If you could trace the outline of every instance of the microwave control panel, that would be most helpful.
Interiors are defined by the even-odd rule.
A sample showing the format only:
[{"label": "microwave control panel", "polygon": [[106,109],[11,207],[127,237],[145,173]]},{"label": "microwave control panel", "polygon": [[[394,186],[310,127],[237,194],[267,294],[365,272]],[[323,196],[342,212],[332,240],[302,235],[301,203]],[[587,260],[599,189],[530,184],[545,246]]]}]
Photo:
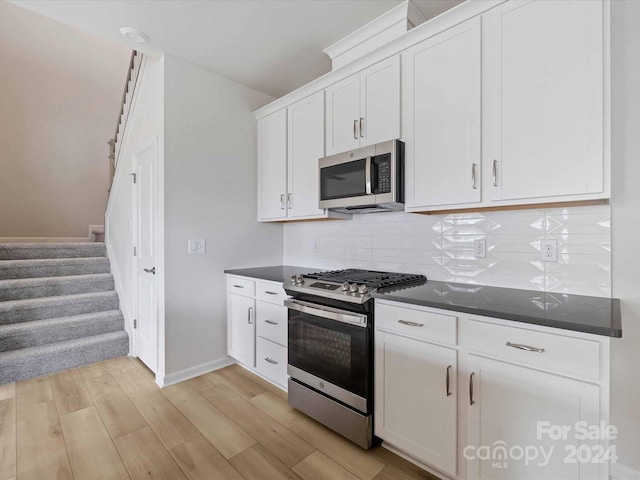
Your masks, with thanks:
[{"label": "microwave control panel", "polygon": [[389,154],[385,154],[374,158],[374,162],[376,166],[377,180],[377,187],[374,193],[378,194],[389,193],[391,192],[391,159]]}]

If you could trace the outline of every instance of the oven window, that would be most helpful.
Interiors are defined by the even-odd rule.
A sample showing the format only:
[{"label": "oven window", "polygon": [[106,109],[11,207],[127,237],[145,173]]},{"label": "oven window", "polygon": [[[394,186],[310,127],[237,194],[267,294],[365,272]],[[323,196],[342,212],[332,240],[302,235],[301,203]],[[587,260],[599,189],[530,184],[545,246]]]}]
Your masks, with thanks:
[{"label": "oven window", "polygon": [[369,353],[367,347],[367,328],[360,327],[289,309],[288,346],[289,356],[288,363],[304,371],[365,398],[368,370]]},{"label": "oven window", "polygon": [[365,173],[366,163],[366,159],[362,159],[327,167],[323,167],[320,174],[321,178],[320,192],[322,200],[326,200],[365,195],[366,191]]}]

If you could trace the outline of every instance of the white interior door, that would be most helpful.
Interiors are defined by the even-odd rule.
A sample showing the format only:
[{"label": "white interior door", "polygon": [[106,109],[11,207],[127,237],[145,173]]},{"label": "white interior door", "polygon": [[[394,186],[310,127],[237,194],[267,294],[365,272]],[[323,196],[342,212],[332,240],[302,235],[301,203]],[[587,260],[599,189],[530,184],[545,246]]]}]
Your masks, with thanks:
[{"label": "white interior door", "polygon": [[136,179],[135,190],[136,227],[135,244],[137,252],[136,261],[137,310],[136,314],[137,322],[136,337],[136,354],[152,371],[156,372],[158,365],[158,319],[156,262],[157,258],[156,187],[157,144],[155,140],[133,156]]}]

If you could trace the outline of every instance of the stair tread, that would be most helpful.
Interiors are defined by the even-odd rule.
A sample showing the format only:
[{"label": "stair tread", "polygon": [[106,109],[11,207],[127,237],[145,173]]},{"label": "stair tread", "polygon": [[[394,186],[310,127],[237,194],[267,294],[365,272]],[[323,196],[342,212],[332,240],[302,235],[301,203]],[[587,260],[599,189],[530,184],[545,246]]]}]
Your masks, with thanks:
[{"label": "stair tread", "polygon": [[98,281],[112,280],[114,276],[110,273],[101,273],[97,274],[85,274],[62,276],[39,277],[12,279],[0,279],[0,289],[11,288],[24,288],[36,286],[41,286],[53,284],[74,283],[80,283]]},{"label": "stair tread", "polygon": [[106,342],[128,338],[126,331],[122,330],[121,331],[105,333],[91,336],[40,345],[2,352],[0,352],[0,367],[5,362],[22,358],[34,355],[40,356],[47,355],[53,352],[91,345]]},{"label": "stair tread", "polygon": [[104,247],[106,243],[102,242],[44,242],[40,243],[36,242],[9,242],[7,243],[0,243],[0,249],[29,248],[40,248],[44,249],[49,248],[65,248],[76,247],[95,246],[93,245]]},{"label": "stair tread", "polygon": [[58,258],[36,259],[10,259],[0,260],[0,268],[5,267],[27,267],[40,266],[72,265],[90,263],[109,263],[108,257],[71,257],[69,258]]},{"label": "stair tread", "polygon": [[46,297],[12,300],[0,302],[0,312],[16,309],[28,309],[30,305],[34,308],[38,308],[50,305],[82,303],[92,301],[97,299],[112,298],[117,298],[117,293],[113,290],[102,292],[93,292],[87,293]]},{"label": "stair tread", "polygon": [[44,327],[50,325],[65,323],[69,323],[99,319],[117,318],[123,318],[123,313],[119,310],[107,310],[105,311],[95,312],[84,314],[73,315],[61,317],[57,317],[30,321],[0,325],[0,335],[8,334],[11,332],[27,331],[35,327]]}]

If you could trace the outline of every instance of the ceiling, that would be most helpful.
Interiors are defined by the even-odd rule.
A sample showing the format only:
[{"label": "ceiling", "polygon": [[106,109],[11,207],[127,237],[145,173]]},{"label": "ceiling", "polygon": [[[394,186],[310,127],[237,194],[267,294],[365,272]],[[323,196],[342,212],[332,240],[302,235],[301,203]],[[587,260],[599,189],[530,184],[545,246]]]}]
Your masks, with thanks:
[{"label": "ceiling", "polygon": [[[331,64],[323,49],[399,4],[402,0],[180,0],[153,1],[139,0],[122,1],[32,0],[11,0],[15,4],[91,33],[138,49],[146,53],[166,53],[183,59],[275,97],[279,97],[330,71]],[[413,0],[415,4],[428,19],[460,3],[463,0]],[[128,42],[118,33],[121,26],[131,26],[143,31],[150,37],[150,42],[142,47]]]}]

